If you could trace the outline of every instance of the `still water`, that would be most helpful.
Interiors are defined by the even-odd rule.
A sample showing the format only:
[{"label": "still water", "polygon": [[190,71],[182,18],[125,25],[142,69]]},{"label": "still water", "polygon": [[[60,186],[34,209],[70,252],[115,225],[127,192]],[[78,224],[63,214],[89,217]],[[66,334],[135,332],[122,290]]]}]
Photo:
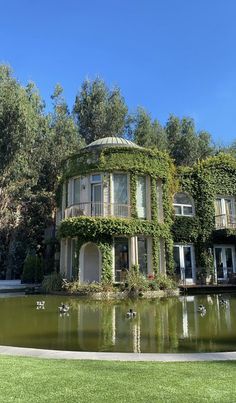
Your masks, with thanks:
[{"label": "still water", "polygon": [[[0,297],[0,345],[67,350],[92,351],[162,353],[175,352],[195,352],[228,351],[236,350],[236,295],[227,295],[221,296],[217,295],[205,296],[191,296],[148,301],[144,300],[140,301],[105,302],[83,301],[73,298],[65,297],[63,302],[70,305],[69,314],[60,315],[58,309],[62,301],[61,297],[53,296],[30,296]],[[137,311],[137,316],[133,319],[126,318],[126,313],[130,307]],[[41,299],[45,300],[45,309],[37,309],[36,302]],[[205,316],[198,312],[198,308],[202,303],[206,308]],[[221,299],[229,301],[222,306]]]}]

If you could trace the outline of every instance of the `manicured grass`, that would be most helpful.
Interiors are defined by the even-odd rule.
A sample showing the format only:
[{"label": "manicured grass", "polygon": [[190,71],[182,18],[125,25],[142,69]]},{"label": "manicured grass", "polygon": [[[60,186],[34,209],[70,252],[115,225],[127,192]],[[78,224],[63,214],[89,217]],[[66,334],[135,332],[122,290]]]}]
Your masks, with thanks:
[{"label": "manicured grass", "polygon": [[236,402],[236,362],[153,363],[147,362],[77,361],[67,360],[53,360],[30,358],[0,356],[0,402],[15,402],[32,403],[39,402],[68,403],[77,402],[81,403],[102,402],[185,402]]}]

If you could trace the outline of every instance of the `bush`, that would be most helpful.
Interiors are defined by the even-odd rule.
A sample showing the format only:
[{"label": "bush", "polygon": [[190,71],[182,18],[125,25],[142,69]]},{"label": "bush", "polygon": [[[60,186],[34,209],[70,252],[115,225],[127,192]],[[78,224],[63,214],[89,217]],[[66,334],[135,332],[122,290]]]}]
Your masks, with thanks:
[{"label": "bush", "polygon": [[27,256],[24,263],[22,277],[22,281],[25,283],[38,283],[42,282],[43,278],[43,270],[42,263],[41,259],[37,256],[29,256],[31,255]]},{"label": "bush", "polygon": [[80,284],[78,280],[77,281],[69,282],[64,285],[64,289],[65,289],[69,292],[79,294],[77,295],[82,295],[84,296],[89,295],[94,293],[103,291],[102,286],[102,284],[94,282],[92,283],[86,283]]},{"label": "bush", "polygon": [[148,282],[146,278],[139,270],[139,265],[134,265],[127,271],[126,280],[126,284],[125,282],[126,287],[130,293],[140,293],[143,291],[147,290],[148,286]]},{"label": "bush", "polygon": [[45,276],[42,283],[42,288],[44,292],[59,291],[62,289],[62,282],[63,284],[62,275],[61,277],[60,273],[54,272],[49,275]]},{"label": "bush", "polygon": [[168,289],[172,289],[176,288],[176,282],[170,277],[163,274],[158,274],[152,282],[152,283],[155,282],[157,287],[157,289],[165,290]]}]

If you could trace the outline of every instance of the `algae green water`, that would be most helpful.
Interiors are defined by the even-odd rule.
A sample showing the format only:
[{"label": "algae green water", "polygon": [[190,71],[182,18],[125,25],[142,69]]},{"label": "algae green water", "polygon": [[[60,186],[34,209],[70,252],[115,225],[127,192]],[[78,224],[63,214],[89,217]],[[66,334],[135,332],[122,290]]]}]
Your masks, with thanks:
[{"label": "algae green water", "polygon": [[[0,345],[53,349],[83,351],[138,352],[151,353],[231,351],[236,349],[236,295],[225,295],[191,296],[148,301],[146,300],[116,302],[112,301],[97,302],[67,297],[49,296],[22,296],[6,297],[2,295],[0,299]],[[58,309],[62,301],[70,305],[69,313],[61,316]],[[138,313],[134,319],[126,319],[126,313],[130,307]],[[45,300],[45,309],[37,309],[36,302],[41,299]],[[199,305],[204,305],[206,309],[205,315],[198,311]],[[222,304],[222,299],[228,302]]]}]

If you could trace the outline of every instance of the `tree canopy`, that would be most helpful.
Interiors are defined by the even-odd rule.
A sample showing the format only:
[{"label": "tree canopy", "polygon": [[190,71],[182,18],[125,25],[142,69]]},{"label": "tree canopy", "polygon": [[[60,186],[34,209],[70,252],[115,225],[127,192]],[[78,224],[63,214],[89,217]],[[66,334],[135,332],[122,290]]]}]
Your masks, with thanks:
[{"label": "tree canopy", "polygon": [[[196,131],[193,119],[186,117],[180,118],[171,114],[164,126],[156,119],[152,120],[151,115],[140,106],[135,113],[130,113],[119,88],[115,87],[111,89],[99,78],[84,81],[76,97],[72,113],[69,109],[63,95],[63,89],[58,83],[51,97],[52,101],[52,110],[48,112],[35,84],[31,82],[24,86],[15,78],[9,66],[0,64],[0,225],[0,278],[14,278],[20,276],[24,260],[30,251],[46,256],[49,246],[44,236],[44,230],[48,227],[53,228],[55,216],[55,194],[61,171],[61,162],[69,155],[76,152],[79,148],[99,138],[109,136],[120,136],[129,138],[141,146],[155,148],[169,153],[177,165],[193,165],[196,161],[207,158],[217,152],[209,133],[205,131]],[[227,150],[236,157],[236,146],[234,142]]]},{"label": "tree canopy", "polygon": [[79,132],[87,144],[99,138],[111,136],[119,136],[124,135],[127,119],[128,109],[118,87],[110,90],[102,79],[97,78],[93,81],[86,80],[82,84],[81,89],[76,97],[74,108],[74,113],[78,127]]}]

